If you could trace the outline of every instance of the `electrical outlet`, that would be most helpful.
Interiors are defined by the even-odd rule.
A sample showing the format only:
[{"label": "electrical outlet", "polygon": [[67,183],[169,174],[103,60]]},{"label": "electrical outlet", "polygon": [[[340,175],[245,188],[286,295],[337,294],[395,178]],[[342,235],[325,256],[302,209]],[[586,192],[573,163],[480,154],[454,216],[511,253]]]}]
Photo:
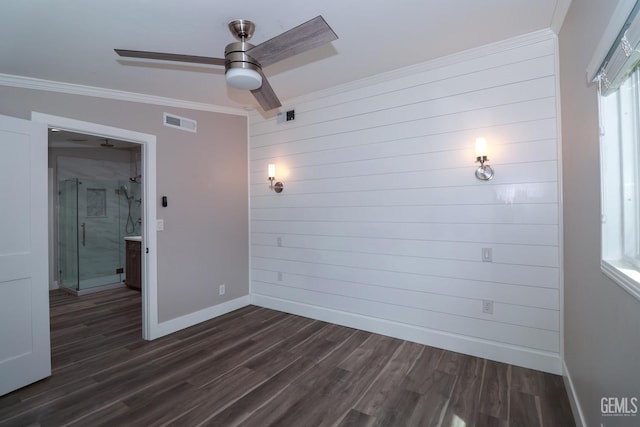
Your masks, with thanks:
[{"label": "electrical outlet", "polygon": [[485,262],[492,262],[492,248],[482,248],[482,261]]},{"label": "electrical outlet", "polygon": [[277,237],[276,242],[277,240],[277,245],[278,247],[282,247],[282,239],[281,237]]},{"label": "electrical outlet", "polygon": [[278,272],[277,275],[277,279],[278,281],[282,281],[283,279],[283,274],[282,272]]},{"label": "electrical outlet", "polygon": [[163,231],[164,229],[164,220],[162,219],[157,219],[157,225],[156,230],[159,231]]},{"label": "electrical outlet", "polygon": [[482,300],[482,312],[486,314],[493,314],[493,301],[491,300]]},{"label": "electrical outlet", "polygon": [[219,284],[219,295],[224,295],[226,291],[226,289],[225,284],[221,284],[220,286]]}]

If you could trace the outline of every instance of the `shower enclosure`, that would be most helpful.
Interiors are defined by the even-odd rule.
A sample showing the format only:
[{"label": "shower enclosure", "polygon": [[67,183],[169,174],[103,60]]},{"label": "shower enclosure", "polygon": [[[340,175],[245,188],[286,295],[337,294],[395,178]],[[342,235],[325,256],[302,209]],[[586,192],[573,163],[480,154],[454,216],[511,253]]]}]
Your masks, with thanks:
[{"label": "shower enclosure", "polygon": [[125,276],[125,235],[141,235],[141,184],[130,180],[125,181],[76,178],[58,181],[58,230],[59,286],[77,294],[88,293],[99,289],[122,284]]}]

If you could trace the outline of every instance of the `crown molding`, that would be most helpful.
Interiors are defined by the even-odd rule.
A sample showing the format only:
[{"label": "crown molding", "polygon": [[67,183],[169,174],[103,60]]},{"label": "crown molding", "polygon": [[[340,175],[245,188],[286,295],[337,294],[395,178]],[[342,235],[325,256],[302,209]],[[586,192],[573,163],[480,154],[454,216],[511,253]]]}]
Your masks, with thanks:
[{"label": "crown molding", "polygon": [[556,8],[555,8],[550,27],[552,31],[556,34],[558,34],[563,24],[571,4],[571,0],[558,0],[556,4]]},{"label": "crown molding", "polygon": [[248,116],[249,112],[241,108],[226,107],[210,104],[194,102],[124,91],[67,83],[21,76],[5,74],[0,74],[0,85],[53,92],[110,99],[124,101],[180,108],[203,111],[244,116]]}]

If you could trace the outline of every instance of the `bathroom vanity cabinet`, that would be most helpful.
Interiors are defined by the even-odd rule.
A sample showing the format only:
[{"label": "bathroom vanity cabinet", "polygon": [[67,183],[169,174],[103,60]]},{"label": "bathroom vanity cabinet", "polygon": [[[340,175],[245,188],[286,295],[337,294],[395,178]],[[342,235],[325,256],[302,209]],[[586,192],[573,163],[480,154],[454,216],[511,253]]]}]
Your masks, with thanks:
[{"label": "bathroom vanity cabinet", "polygon": [[125,283],[127,287],[138,290],[141,290],[141,242],[139,236],[126,237],[126,272]]}]

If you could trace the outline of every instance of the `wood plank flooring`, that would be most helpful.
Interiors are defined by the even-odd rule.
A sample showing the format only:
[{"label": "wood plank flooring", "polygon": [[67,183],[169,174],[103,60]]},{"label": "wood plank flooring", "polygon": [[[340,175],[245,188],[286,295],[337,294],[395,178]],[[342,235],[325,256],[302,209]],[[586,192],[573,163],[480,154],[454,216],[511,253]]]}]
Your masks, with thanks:
[{"label": "wood plank flooring", "polygon": [[454,427],[487,426],[575,426],[561,377],[253,306],[247,307],[152,342],[141,340],[141,294],[126,288],[79,297],[53,290],[50,299],[53,373],[51,377],[0,398],[0,426],[197,426],[431,426]]}]

